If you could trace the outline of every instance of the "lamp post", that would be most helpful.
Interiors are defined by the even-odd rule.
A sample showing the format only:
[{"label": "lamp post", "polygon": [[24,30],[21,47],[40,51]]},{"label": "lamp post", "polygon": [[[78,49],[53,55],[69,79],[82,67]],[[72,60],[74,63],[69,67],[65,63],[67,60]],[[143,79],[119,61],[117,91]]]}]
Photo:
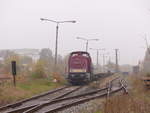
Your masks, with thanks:
[{"label": "lamp post", "polygon": [[97,64],[97,68],[98,68],[99,62],[99,51],[101,50],[105,50],[105,48],[101,49],[97,49],[91,48],[89,49],[94,50],[97,52],[97,61],[96,59]]},{"label": "lamp post", "polygon": [[77,39],[85,40],[86,42],[86,53],[88,50],[88,45],[89,41],[98,41],[100,39],[88,39],[81,37],[77,37]]},{"label": "lamp post", "polygon": [[56,37],[55,50],[55,68],[57,64],[57,58],[58,44],[58,36],[59,24],[64,23],[76,23],[76,21],[75,20],[67,21],[57,21],[43,18],[40,18],[41,21],[49,21],[55,23],[56,23]]}]

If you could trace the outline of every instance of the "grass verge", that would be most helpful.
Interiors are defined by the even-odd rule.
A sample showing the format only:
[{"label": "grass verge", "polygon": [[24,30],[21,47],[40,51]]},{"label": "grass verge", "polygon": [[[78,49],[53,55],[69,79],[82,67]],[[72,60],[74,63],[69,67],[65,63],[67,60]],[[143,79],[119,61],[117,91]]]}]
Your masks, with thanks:
[{"label": "grass verge", "polygon": [[58,87],[62,85],[58,83],[54,83],[49,80],[45,78],[38,79],[20,78],[16,78],[19,79],[15,88],[12,83],[13,82],[9,82],[5,84],[2,86],[0,86],[0,106],[10,103],[14,102],[18,100],[31,97],[36,94],[38,94],[42,92],[50,90]]},{"label": "grass verge", "polygon": [[139,78],[134,76],[129,78],[130,84],[131,89],[129,89],[129,95],[125,95],[121,94],[122,95],[116,95],[112,97],[108,100],[103,103],[102,109],[98,109],[95,113],[102,113],[100,112],[105,113],[150,113],[150,99],[149,94],[150,96],[150,91],[147,89],[145,87],[143,83]]},{"label": "grass verge", "polygon": [[83,110],[82,113],[150,113],[150,89],[147,89],[144,84],[141,80],[140,77],[133,76],[131,77],[127,77],[129,84],[128,84],[130,88],[129,91],[129,95],[123,95],[123,93],[118,94],[113,96],[108,99],[105,98],[101,99],[97,99],[90,102],[92,103],[89,107],[93,109],[91,109]]}]

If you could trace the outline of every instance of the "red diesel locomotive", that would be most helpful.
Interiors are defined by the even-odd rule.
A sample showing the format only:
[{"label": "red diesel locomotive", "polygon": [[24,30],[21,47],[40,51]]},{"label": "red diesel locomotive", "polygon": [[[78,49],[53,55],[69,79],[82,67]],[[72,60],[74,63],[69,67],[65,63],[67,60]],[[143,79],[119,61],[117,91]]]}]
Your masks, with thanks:
[{"label": "red diesel locomotive", "polygon": [[72,52],[69,57],[68,66],[68,79],[70,83],[75,84],[86,83],[92,80],[93,72],[92,61],[89,53],[88,52],[80,51],[75,51],[77,52]]}]

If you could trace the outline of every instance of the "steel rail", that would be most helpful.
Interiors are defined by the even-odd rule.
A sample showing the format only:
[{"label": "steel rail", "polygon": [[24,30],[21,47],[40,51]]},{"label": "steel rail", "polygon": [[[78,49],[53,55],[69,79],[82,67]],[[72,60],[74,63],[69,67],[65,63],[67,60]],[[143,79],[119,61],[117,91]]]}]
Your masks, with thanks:
[{"label": "steel rail", "polygon": [[[39,105],[39,103],[32,105],[19,108],[12,110],[11,110],[6,113],[18,113],[26,111],[29,109],[31,109]],[[49,100],[53,100],[61,98],[74,92],[78,90],[84,86],[80,86],[70,91],[68,91],[52,99],[48,99],[45,101],[41,103],[43,103],[47,102]]]},{"label": "steel rail", "polygon": [[90,92],[85,93],[70,97],[62,98],[54,100],[47,101],[47,103],[45,100],[45,103],[40,104],[24,112],[25,113],[32,113],[44,107],[44,106],[51,105],[58,102],[71,99],[78,98],[80,97],[89,95],[94,94],[107,89],[108,91],[108,89],[111,90],[112,84],[113,81],[118,79],[120,77],[118,77],[114,78],[114,79],[110,81],[110,85],[111,83],[110,87],[108,87],[100,89]]},{"label": "steel rail", "polygon": [[[86,99],[86,97],[82,99],[69,103],[65,104],[61,104],[63,105],[56,107],[58,108],[51,109],[43,113],[51,113],[56,112],[69,107],[83,103],[94,99],[99,98],[106,96],[107,96],[107,92],[104,93],[96,96],[87,97]],[[122,87],[120,88],[119,88],[115,90],[110,92],[110,94],[112,94],[122,90],[124,88]]]},{"label": "steel rail", "polygon": [[66,86],[59,88],[43,93],[42,93],[38,95],[36,95],[30,98],[18,101],[14,103],[10,104],[9,104],[5,106],[0,107],[0,112],[7,109],[12,108],[14,108],[21,105],[25,102],[26,102],[39,98],[43,96],[45,96],[49,94],[51,94],[64,89],[68,87],[69,86]]},{"label": "steel rail", "polygon": [[75,89],[68,92],[66,92],[66,93],[56,97],[56,98],[53,99],[53,100],[65,97],[66,96],[82,88],[84,86],[80,86],[76,88]]},{"label": "steel rail", "polygon": [[109,86],[107,86],[104,88],[98,89],[94,91],[83,93],[75,96],[67,97],[63,98],[50,101],[47,102],[34,107],[24,112],[25,113],[32,113],[41,109],[46,106],[58,103],[59,102],[72,99],[79,98],[85,96],[94,94],[100,92],[104,90],[107,90],[107,95],[108,97],[111,90],[112,84],[113,81],[118,79],[118,77],[116,78],[112,79],[114,80],[109,81]]},{"label": "steel rail", "polygon": [[[45,112],[43,113],[51,113],[56,112],[63,109],[76,105],[89,101],[94,99],[99,98],[106,96],[107,96],[107,97],[113,94],[122,90],[124,90],[124,91],[127,95],[126,91],[127,92],[125,85],[122,83],[122,80],[120,81],[121,87],[117,88],[119,89],[114,90],[110,89],[112,88],[112,83],[113,81],[118,79],[119,78],[115,79],[117,78],[113,79],[112,81],[109,81],[109,86],[107,88],[107,92],[105,92],[105,93],[90,97],[86,97],[82,99],[80,99],[76,101],[69,103],[65,104],[61,104],[63,105],[57,107],[57,108],[52,109]],[[108,94],[109,91],[109,95]]]},{"label": "steel rail", "polygon": [[37,106],[36,103],[35,105],[31,105],[23,107],[21,107],[11,111],[6,111],[3,113],[21,113],[36,106]]},{"label": "steel rail", "polygon": [[46,106],[50,105],[55,104],[62,101],[73,99],[82,97],[94,94],[104,90],[107,90],[107,88],[104,88],[100,89],[93,91],[81,94],[76,95],[74,96],[62,98],[50,101],[46,102],[42,104],[39,104],[39,105],[32,108],[24,112],[25,113],[32,113]]}]

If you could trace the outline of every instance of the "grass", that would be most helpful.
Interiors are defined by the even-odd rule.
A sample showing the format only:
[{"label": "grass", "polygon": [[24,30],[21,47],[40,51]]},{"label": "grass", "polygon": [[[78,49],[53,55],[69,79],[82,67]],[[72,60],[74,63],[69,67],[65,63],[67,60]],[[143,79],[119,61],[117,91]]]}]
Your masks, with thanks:
[{"label": "grass", "polygon": [[132,82],[130,83],[132,90],[129,90],[129,95],[117,95],[112,97],[108,100],[103,103],[103,105],[102,109],[98,109],[96,113],[101,113],[101,112],[98,111],[102,111],[102,113],[145,113],[150,113],[150,99],[149,94],[150,96],[150,91],[146,89],[145,88],[143,83],[139,78],[135,77],[132,77],[128,79]]},{"label": "grass", "polygon": [[129,82],[130,88],[132,89],[129,89],[129,95],[123,95],[123,93],[118,94],[113,96],[108,99],[104,98],[105,99],[98,99],[91,101],[92,105],[89,107],[93,109],[89,111],[87,108],[87,110],[83,110],[83,113],[150,113],[150,89],[146,89],[145,86],[139,77],[134,76],[132,77],[127,77],[127,79]]},{"label": "grass", "polygon": [[58,86],[58,84],[55,84],[46,79],[39,79],[25,83],[20,83],[18,84],[18,88],[19,88],[25,91],[30,92],[33,94],[39,93],[45,91],[46,90],[50,90],[48,89],[54,88]]},{"label": "grass", "polygon": [[23,77],[20,78],[17,78],[17,84],[15,88],[12,83],[13,82],[10,82],[2,86],[0,86],[0,105],[4,105],[10,103],[11,103],[18,100],[31,97],[32,96],[40,93],[46,91],[56,88],[62,85],[58,83],[54,83],[49,80],[44,78],[38,79],[34,79]]}]

